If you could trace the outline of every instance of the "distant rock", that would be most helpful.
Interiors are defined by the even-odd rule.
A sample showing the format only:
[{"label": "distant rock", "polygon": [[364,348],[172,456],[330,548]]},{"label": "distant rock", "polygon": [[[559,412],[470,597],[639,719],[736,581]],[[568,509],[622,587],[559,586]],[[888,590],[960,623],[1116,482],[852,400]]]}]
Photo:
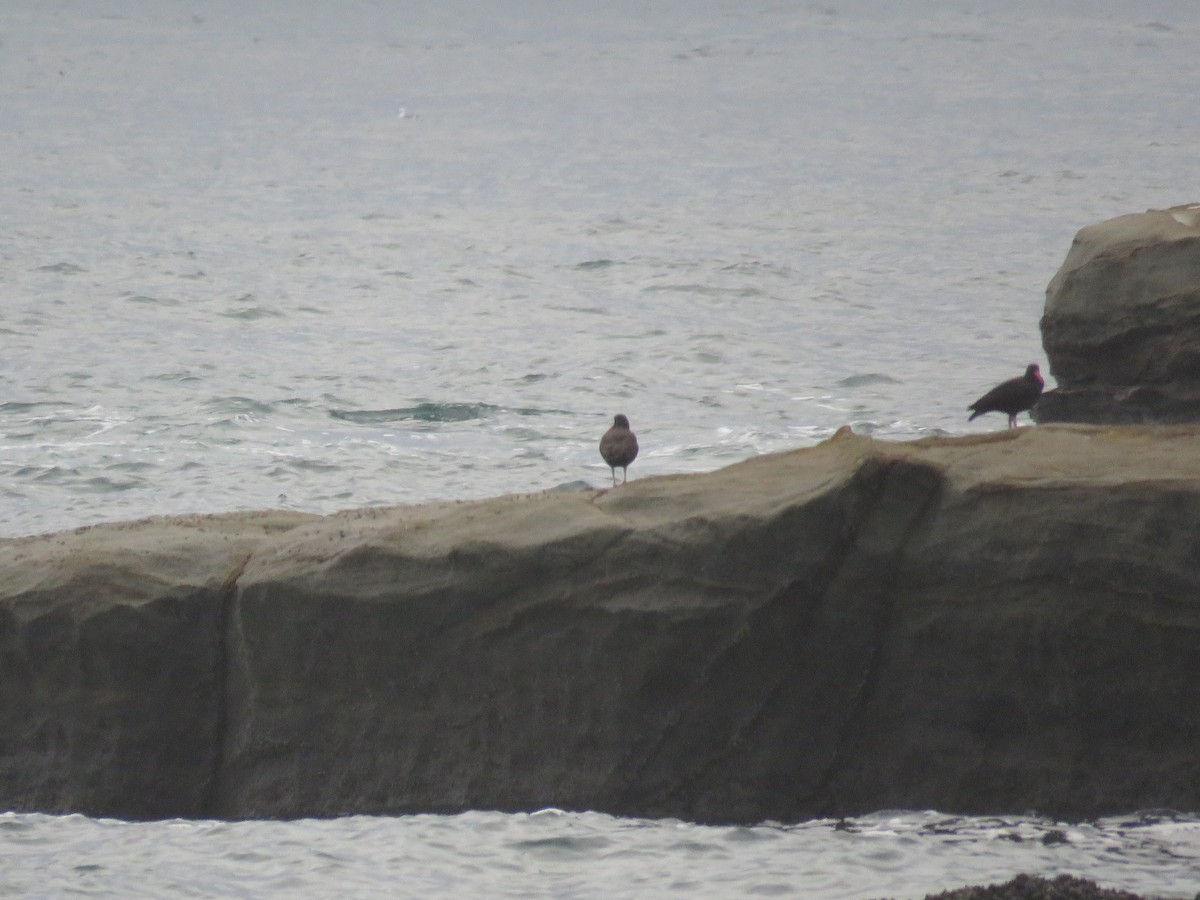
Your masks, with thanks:
[{"label": "distant rock", "polygon": [[787,821],[895,808],[1085,817],[1150,808],[1200,809],[1200,552],[1200,428],[1047,427],[891,444],[843,432],[816,447],[749,460],[713,473],[637,479],[615,491],[551,492],[477,502],[349,511],[324,517],[272,512],[153,519],[0,542],[0,809],[126,817],[287,817],[558,808],[713,822]]},{"label": "distant rock", "polygon": [[1061,268],[1049,284],[1041,325],[1044,347],[1059,388],[1044,393],[1034,413],[1040,422],[1165,423],[1200,421],[1200,203],[1115,218],[1080,230]]},{"label": "distant rock", "polygon": [[1052,879],[1022,874],[1005,883],[980,887],[967,887],[928,896],[924,900],[1143,900],[1141,895],[1121,890],[1102,888],[1093,881],[1062,874]]}]

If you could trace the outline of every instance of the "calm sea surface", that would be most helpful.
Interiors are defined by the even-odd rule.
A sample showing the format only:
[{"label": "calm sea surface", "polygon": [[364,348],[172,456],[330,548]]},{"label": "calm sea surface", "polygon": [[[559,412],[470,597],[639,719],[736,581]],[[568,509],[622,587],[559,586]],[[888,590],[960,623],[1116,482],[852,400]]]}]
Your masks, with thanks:
[{"label": "calm sea surface", "polygon": [[[816,443],[843,424],[892,440],[1003,427],[1002,416],[966,423],[966,405],[994,383],[1039,360],[1042,293],[1079,227],[1115,215],[1199,200],[1200,5],[1193,0],[825,3],[616,0],[610,3],[206,2],[5,0],[0,22],[0,537],[159,514],[278,507],[311,511],[485,496],[609,479],[595,443],[615,412],[628,414],[644,448],[631,477],[716,468],[755,454]],[[1154,816],[1068,827],[1035,820],[962,819],[919,812],[873,816],[836,831],[829,822],[735,830],[575,815],[354,818],[331,822],[122,824],[79,817],[0,816],[0,894],[23,896],[694,896],[902,897],[1025,871],[1081,873],[1110,885],[1187,897],[1200,890],[1200,819]]]}]

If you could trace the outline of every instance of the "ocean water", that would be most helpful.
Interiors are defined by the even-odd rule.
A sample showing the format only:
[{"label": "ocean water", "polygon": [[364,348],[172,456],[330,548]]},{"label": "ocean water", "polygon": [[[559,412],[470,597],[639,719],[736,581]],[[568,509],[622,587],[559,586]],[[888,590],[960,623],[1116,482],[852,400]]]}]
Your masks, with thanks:
[{"label": "ocean water", "polygon": [[[966,406],[993,384],[1043,360],[1038,329],[1045,288],[1079,227],[1119,214],[1196,201],[1200,6],[1191,0],[733,2],[622,0],[596,6],[542,2],[149,2],[5,0],[0,26],[0,537],[152,515],[276,507],[316,512],[609,482],[595,443],[615,412],[628,414],[643,448],[630,477],[712,469],[760,453],[816,443],[842,425],[893,440],[1003,428],[999,415],[966,423]],[[1022,871],[1077,871],[1112,885],[1188,896],[1200,889],[1195,818],[1075,826],[1059,845],[1008,837],[1055,823],[959,819],[918,812],[881,815],[835,831],[829,822],[730,830],[571,815],[414,817],[311,823],[110,823],[75,817],[7,816],[0,820],[0,894],[326,896],[341,884],[357,895],[462,896],[901,896]]]},{"label": "ocean water", "polygon": [[683,822],[618,819],[598,814],[542,810],[531,814],[465,813],[457,816],[355,817],[324,821],[252,822],[178,821],[140,824],[70,817],[0,814],[0,896],[180,897],[531,898],[717,898],[764,897],[846,899],[919,896],[972,883],[1001,883],[1023,870],[1045,875],[1088,873],[1105,885],[1162,897],[1194,897],[1200,870],[1200,820],[1164,814],[1120,817],[1075,826],[1028,818],[965,818],[931,812],[881,813],[840,823],[829,820],[744,827],[710,827]]}]

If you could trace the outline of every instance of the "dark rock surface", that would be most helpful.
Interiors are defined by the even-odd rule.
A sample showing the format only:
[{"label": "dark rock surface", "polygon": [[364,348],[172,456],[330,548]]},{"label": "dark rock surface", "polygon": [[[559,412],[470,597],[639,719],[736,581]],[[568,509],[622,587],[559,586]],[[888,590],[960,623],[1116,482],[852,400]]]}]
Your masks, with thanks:
[{"label": "dark rock surface", "polygon": [[646,478],[606,492],[553,492],[470,503],[353,511],[326,517],[268,513],[148,520],[0,542],[0,808],[120,816],[280,817],[546,807],[744,823],[907,807],[973,813],[1029,811],[1083,817],[1144,808],[1200,809],[1200,427],[1117,429],[1057,426],[897,445],[843,433],[815,448],[755,459],[709,474]]},{"label": "dark rock surface", "polygon": [[1034,413],[1039,422],[1168,423],[1200,421],[1200,203],[1115,218],[1080,230],[1062,266],[1048,286],[1041,327],[1044,347],[1059,388],[1043,395]]},{"label": "dark rock surface", "polygon": [[926,900],[1142,900],[1142,896],[1127,891],[1103,888],[1092,881],[1063,874],[1052,879],[1022,874],[1005,883],[979,887],[967,887],[932,895],[927,895]]}]

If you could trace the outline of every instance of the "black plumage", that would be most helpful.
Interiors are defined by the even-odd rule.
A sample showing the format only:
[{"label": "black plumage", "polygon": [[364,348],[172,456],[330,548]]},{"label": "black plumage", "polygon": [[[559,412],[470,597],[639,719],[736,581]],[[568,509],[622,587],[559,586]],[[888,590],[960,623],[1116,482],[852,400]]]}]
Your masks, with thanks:
[{"label": "black plumage", "polygon": [[601,455],[612,470],[613,484],[616,485],[615,470],[619,466],[623,471],[623,484],[627,479],[627,468],[637,456],[639,448],[636,436],[630,429],[629,421],[625,415],[617,414],[612,425],[601,438],[599,446]]},{"label": "black plumage", "polygon": [[1008,428],[1017,428],[1016,416],[1021,412],[1031,410],[1041,395],[1045,385],[1038,364],[1029,364],[1023,376],[1005,381],[992,389],[968,407],[972,413],[968,421],[988,412],[1002,412],[1008,415]]}]

